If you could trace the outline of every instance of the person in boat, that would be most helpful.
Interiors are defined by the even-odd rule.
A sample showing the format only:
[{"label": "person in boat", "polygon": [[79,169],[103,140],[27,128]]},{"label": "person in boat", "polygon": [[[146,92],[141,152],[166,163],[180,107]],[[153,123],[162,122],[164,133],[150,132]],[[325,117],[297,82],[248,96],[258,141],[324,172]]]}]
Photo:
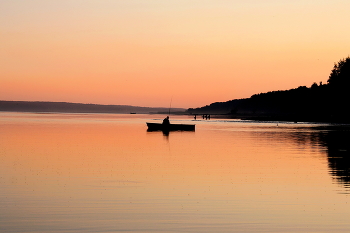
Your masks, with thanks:
[{"label": "person in boat", "polygon": [[164,117],[163,124],[164,125],[169,125],[170,124],[169,117],[168,115],[165,119]]}]

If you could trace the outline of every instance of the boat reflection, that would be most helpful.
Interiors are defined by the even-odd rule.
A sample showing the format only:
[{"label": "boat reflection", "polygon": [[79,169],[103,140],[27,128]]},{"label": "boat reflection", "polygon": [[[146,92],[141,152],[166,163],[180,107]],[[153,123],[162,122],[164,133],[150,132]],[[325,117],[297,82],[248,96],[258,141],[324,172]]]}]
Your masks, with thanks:
[{"label": "boat reflection", "polygon": [[169,136],[170,131],[168,130],[157,130],[147,129],[147,132],[162,132],[164,136]]},{"label": "boat reflection", "polygon": [[195,132],[195,130],[172,130],[156,129],[147,129],[147,132],[151,133],[152,132],[162,132],[164,136],[169,136],[170,132],[172,133],[187,132]]}]

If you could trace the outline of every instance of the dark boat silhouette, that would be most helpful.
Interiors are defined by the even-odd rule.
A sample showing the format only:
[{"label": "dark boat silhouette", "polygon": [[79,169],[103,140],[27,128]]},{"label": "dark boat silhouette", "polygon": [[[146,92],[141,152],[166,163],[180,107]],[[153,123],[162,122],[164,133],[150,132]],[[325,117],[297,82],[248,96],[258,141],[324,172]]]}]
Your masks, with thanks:
[{"label": "dark boat silhouette", "polygon": [[195,125],[191,124],[168,124],[156,123],[152,123],[146,122],[146,123],[148,127],[148,131],[195,131]]}]

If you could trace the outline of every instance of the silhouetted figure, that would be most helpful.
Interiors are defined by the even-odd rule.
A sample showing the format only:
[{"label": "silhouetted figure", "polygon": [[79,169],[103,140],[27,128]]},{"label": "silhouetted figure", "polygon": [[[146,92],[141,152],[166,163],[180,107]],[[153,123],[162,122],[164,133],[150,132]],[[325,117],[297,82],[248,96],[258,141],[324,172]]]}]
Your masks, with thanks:
[{"label": "silhouetted figure", "polygon": [[205,115],[203,113],[202,118],[205,119]]},{"label": "silhouetted figure", "polygon": [[210,115],[208,115],[208,120],[210,120]]},{"label": "silhouetted figure", "polygon": [[165,119],[164,117],[163,124],[164,125],[169,125],[170,124],[169,117],[168,115]]},{"label": "silhouetted figure", "polygon": [[195,121],[197,117],[197,116],[195,113],[194,118]]}]

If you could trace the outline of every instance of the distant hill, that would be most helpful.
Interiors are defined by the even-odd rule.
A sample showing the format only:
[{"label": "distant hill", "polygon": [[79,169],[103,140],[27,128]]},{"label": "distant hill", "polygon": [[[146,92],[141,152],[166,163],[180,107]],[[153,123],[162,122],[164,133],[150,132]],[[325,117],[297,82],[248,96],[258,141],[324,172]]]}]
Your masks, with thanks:
[{"label": "distant hill", "polygon": [[223,114],[227,117],[245,119],[268,120],[304,121],[313,122],[327,122],[350,123],[350,113],[349,109],[350,95],[350,56],[336,63],[333,69],[326,84],[321,84],[313,83],[311,87],[301,86],[294,89],[279,91],[274,91],[252,95],[250,98],[232,100],[224,102],[218,102],[198,108],[191,108],[186,111],[191,114]]},{"label": "distant hill", "polygon": [[[34,101],[36,102],[24,101],[0,101],[0,111],[23,112],[54,112],[77,113],[141,113],[168,113],[169,109],[167,108],[161,108],[145,107],[122,105],[110,105],[88,104],[77,103],[61,102],[42,102]],[[172,108],[170,113],[184,113],[187,109],[177,108]]]}]

